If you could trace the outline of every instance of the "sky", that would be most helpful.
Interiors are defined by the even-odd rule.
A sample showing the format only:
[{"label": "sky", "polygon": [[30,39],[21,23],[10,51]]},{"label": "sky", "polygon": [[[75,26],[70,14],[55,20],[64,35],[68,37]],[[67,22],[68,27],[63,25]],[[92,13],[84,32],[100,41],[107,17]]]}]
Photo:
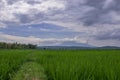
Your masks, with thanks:
[{"label": "sky", "polygon": [[55,46],[59,45],[80,46],[82,45],[86,46],[120,46],[120,4],[119,6],[120,0],[0,0],[0,42],[10,42],[29,43],[36,44],[40,46]]}]

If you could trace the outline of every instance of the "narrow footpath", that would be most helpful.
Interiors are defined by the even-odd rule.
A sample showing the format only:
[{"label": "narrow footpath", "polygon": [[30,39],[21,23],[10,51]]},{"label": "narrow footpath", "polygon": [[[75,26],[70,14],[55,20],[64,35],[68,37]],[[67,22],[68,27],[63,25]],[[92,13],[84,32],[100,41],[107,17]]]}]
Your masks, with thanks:
[{"label": "narrow footpath", "polygon": [[35,58],[34,56],[34,58],[30,56],[29,57],[28,55],[29,59],[31,59],[31,60],[22,65],[21,67],[15,75],[12,80],[47,80],[47,76],[45,74],[44,68],[39,64],[32,59],[36,59]]},{"label": "narrow footpath", "polygon": [[47,80],[47,78],[45,74],[44,75],[44,70],[38,63],[32,62],[27,62],[29,63],[25,63],[17,73],[14,78],[13,80]]}]

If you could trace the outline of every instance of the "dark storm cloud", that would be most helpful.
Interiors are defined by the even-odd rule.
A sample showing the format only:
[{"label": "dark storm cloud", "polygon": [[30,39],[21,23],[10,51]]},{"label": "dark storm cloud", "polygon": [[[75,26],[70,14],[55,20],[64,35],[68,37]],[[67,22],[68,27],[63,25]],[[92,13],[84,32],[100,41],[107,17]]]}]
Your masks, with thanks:
[{"label": "dark storm cloud", "polygon": [[19,18],[20,22],[24,24],[25,23],[29,23],[34,20],[28,16],[30,15],[24,14],[19,14],[21,15],[16,15],[17,18]]},{"label": "dark storm cloud", "polygon": [[17,1],[19,0],[7,0],[8,5],[12,5],[13,4]]},{"label": "dark storm cloud", "polygon": [[[105,17],[104,16],[109,14],[111,11],[115,11],[116,13],[120,13],[120,4],[119,6],[120,1],[118,0],[112,0],[114,1],[110,0],[113,2],[110,3],[106,2],[107,0],[87,0],[85,4],[83,5],[86,6],[92,7],[96,8],[85,13],[83,17],[81,18],[76,19],[80,21],[81,21],[85,24],[83,25],[90,26],[91,26],[95,24],[100,24],[98,25],[104,24],[116,24],[114,23],[118,24],[119,23],[120,25],[120,21],[116,23],[116,22],[113,23],[112,20],[107,20],[112,18],[109,17],[111,16]],[[105,9],[104,6],[107,6]],[[105,5],[105,1],[106,3]],[[79,12],[80,14],[80,11]]]},{"label": "dark storm cloud", "polygon": [[87,0],[86,5],[92,6],[99,9],[103,9],[102,8],[104,4],[104,1],[106,0]]},{"label": "dark storm cloud", "polygon": [[119,12],[120,10],[120,4],[119,6],[120,0],[113,0],[113,2],[108,8],[108,10],[116,10],[114,11]]},{"label": "dark storm cloud", "polygon": [[[39,0],[25,0],[27,1],[22,1],[25,3],[32,6],[30,6],[31,8],[27,10],[29,11],[26,13],[18,13],[14,12],[14,14],[11,14],[15,17],[21,21],[21,23],[27,23],[32,21],[35,20],[40,22],[41,20],[44,21],[51,20],[55,20],[55,21],[57,20],[69,22],[70,21],[77,23],[81,23],[81,22],[86,26],[91,26],[95,24],[106,24],[111,23],[112,25],[112,21],[111,21],[105,20],[110,17],[104,18],[102,17],[110,13],[110,11],[116,11],[114,12],[119,13],[120,11],[120,4],[119,6],[120,1],[118,0],[62,0],[68,4],[65,5],[66,9],[65,10],[55,9],[52,10],[47,12],[48,13],[44,13],[44,11],[38,11],[41,9],[38,9],[40,7],[36,8],[32,8],[33,5],[41,4],[41,3],[45,1]],[[6,0],[9,5],[12,5],[19,1],[17,0]],[[54,18],[55,15],[59,15],[60,14],[62,15],[60,16],[64,18],[60,18],[58,17],[59,18]],[[33,15],[32,20],[31,18]],[[26,6],[25,4],[24,6]],[[30,17],[29,15],[30,15],[31,15]],[[52,3],[52,0],[51,1]],[[68,16],[65,16],[66,15]]]},{"label": "dark storm cloud", "polygon": [[120,29],[114,29],[116,30],[112,30],[104,32],[99,32],[98,35],[95,36],[96,39],[101,40],[110,40],[108,39],[113,40],[119,40],[120,42]]}]

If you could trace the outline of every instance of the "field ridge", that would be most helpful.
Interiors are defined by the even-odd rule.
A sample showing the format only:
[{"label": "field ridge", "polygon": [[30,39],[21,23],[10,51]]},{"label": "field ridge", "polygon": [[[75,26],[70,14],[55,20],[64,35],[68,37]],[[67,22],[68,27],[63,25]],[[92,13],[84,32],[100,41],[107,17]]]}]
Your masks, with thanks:
[{"label": "field ridge", "polygon": [[47,80],[47,78],[45,74],[44,75],[44,70],[42,66],[41,68],[41,65],[35,62],[28,62],[24,64],[13,78],[12,80]]}]

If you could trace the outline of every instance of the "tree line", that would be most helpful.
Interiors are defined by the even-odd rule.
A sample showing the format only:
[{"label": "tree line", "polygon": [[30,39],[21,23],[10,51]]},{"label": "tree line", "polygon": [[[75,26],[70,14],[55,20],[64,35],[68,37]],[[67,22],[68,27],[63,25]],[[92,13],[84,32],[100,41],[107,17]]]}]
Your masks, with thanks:
[{"label": "tree line", "polygon": [[15,42],[17,43],[12,43],[0,42],[0,49],[36,49],[37,47],[37,45],[29,44],[22,44]]}]

